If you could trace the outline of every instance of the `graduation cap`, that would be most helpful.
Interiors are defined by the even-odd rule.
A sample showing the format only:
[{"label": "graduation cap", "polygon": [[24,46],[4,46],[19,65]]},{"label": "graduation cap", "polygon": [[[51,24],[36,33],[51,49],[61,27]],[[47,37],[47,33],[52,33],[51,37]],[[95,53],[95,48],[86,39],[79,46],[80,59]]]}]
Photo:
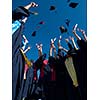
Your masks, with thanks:
[{"label": "graduation cap", "polygon": [[24,17],[28,17],[30,14],[30,12],[22,6],[19,6],[19,7],[15,9],[12,13],[12,18],[14,21],[17,20],[22,19]]},{"label": "graduation cap", "polygon": [[32,34],[33,37],[36,36],[36,32],[35,30]]},{"label": "graduation cap", "polygon": [[79,3],[71,2],[69,5],[69,7],[74,8],[76,8]]},{"label": "graduation cap", "polygon": [[46,22],[42,21],[40,22],[38,23],[40,24],[44,24]]},{"label": "graduation cap", "polygon": [[66,22],[65,22],[68,27],[69,27],[70,20],[68,19],[66,19]]},{"label": "graduation cap", "polygon": [[67,32],[67,28],[63,27],[65,26],[60,26],[59,28],[61,32],[62,33]]},{"label": "graduation cap", "polygon": [[56,7],[54,6],[50,6],[50,9],[51,11],[56,9]]}]

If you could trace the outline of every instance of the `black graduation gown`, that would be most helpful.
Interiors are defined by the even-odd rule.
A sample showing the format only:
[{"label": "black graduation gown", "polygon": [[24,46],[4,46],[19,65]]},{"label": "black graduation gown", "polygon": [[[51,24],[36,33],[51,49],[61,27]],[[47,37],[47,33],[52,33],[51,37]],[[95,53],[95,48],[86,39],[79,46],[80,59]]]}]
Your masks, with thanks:
[{"label": "black graduation gown", "polygon": [[37,83],[35,79],[34,81],[34,64],[33,66],[29,68],[26,76],[26,80],[24,80],[24,85],[23,89],[22,98],[25,97],[23,98],[29,99],[33,97],[32,95],[34,95],[33,92],[34,92],[36,87],[36,83]]},{"label": "black graduation gown", "polygon": [[60,57],[56,59],[56,99],[54,100],[68,100],[68,82],[71,82],[71,80],[68,74],[66,69],[65,65],[64,61],[65,63],[66,56],[63,55],[63,51],[62,53],[61,50],[58,50],[58,57]]},{"label": "black graduation gown", "polygon": [[80,59],[79,56],[79,50],[76,50],[75,47],[74,49],[70,43],[68,43],[69,51],[68,50],[68,55],[72,57],[73,62],[76,73],[79,86],[77,87],[73,86],[72,84],[71,88],[72,86],[72,90],[71,90],[73,94],[73,99],[71,100],[83,100],[82,97],[82,93],[80,89],[80,82],[79,77],[82,78],[80,75],[81,71],[80,73],[80,68],[79,64],[80,66],[79,62],[80,64],[79,59]]},{"label": "black graduation gown", "polygon": [[[23,92],[21,92],[23,85],[24,81],[23,83],[24,79],[23,80],[24,71],[25,63],[23,55],[22,55],[20,50],[19,49],[21,48],[22,44],[22,38],[21,34],[23,30],[24,25],[25,24],[21,22],[21,26],[13,33],[12,38],[12,100],[17,100],[17,99],[19,100],[21,97],[21,93]],[[13,21],[22,19],[24,17],[28,17],[30,15],[28,10],[23,7],[24,6],[19,6],[19,7],[15,9],[12,13],[12,19]]]},{"label": "black graduation gown", "polygon": [[76,54],[74,49],[71,45],[71,44],[68,43],[69,48],[68,55],[65,55],[67,56],[62,56],[63,53],[59,52],[61,56],[60,55],[60,59],[57,59],[57,67],[56,65],[57,70],[56,68],[57,74],[57,96],[58,94],[57,100],[61,100],[59,99],[66,100],[81,100],[80,94],[79,87],[75,87],[73,84],[72,80],[65,66],[65,61],[67,58],[69,54],[69,56],[73,57],[71,56]]},{"label": "black graduation gown", "polygon": [[78,58],[77,66],[79,66],[78,69],[79,70],[78,72],[79,76],[78,74],[79,78],[78,80],[79,80],[80,89],[82,97],[82,100],[87,100],[87,42],[86,42],[83,40],[78,40],[77,42],[80,49],[79,49],[77,53],[78,54],[77,58],[78,56],[77,60]]},{"label": "black graduation gown", "polygon": [[51,57],[49,57],[48,61],[48,65],[44,68],[48,69],[48,71],[46,75],[44,76],[46,77],[45,81],[44,85],[45,83],[44,89],[45,87],[46,100],[56,100],[56,66],[55,62],[56,64],[55,58]]},{"label": "black graduation gown", "polygon": [[23,81],[24,69],[25,62],[23,56],[20,51],[19,49],[21,48],[21,42],[22,38],[21,34],[23,30],[23,23],[18,30],[12,35],[12,100],[16,100],[21,87]]},{"label": "black graduation gown", "polygon": [[[43,78],[39,77],[39,79],[33,81],[33,82],[35,85],[36,86],[32,85],[31,90],[32,88],[31,93],[31,95],[30,93],[27,99],[31,99],[29,100],[33,99],[37,100],[41,98],[41,99],[46,100],[45,93],[45,88],[44,90],[45,82],[45,78],[47,77],[45,77],[47,74],[48,71],[44,66],[45,70],[43,70],[47,72],[44,72],[44,77]],[[34,65],[36,68],[36,73],[37,71],[37,70],[42,68],[43,64],[44,59],[45,61],[46,55],[45,53],[44,56],[43,54],[40,58],[39,56],[39,59],[37,59]],[[37,76],[36,75],[36,77],[37,77]],[[33,77],[33,79],[34,79],[34,78]]]},{"label": "black graduation gown", "polygon": [[[75,50],[75,47],[74,49],[70,43],[68,43],[69,48],[70,48],[67,54],[69,55],[66,55],[72,57],[73,63],[75,70],[78,82],[79,85],[79,77],[78,79],[79,75],[79,71],[78,58],[79,60],[77,52],[79,51]],[[69,85],[68,83],[69,87],[68,86],[69,95],[69,100],[82,100],[81,91],[80,90],[80,86],[76,87],[74,86],[72,82],[69,81]],[[66,57],[66,59],[67,59],[67,58]],[[72,95],[72,96],[71,97],[71,95]]]}]

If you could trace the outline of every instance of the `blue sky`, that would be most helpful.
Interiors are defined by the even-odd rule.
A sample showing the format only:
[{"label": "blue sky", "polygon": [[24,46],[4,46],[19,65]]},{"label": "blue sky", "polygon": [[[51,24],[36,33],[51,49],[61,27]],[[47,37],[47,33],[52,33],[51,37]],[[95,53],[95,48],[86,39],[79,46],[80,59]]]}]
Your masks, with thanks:
[{"label": "blue sky", "polygon": [[[31,15],[28,19],[27,24],[26,22],[24,30],[23,32],[29,41],[29,45],[33,46],[32,47],[30,51],[26,54],[29,59],[34,59],[35,61],[38,57],[38,53],[37,49],[35,45],[37,43],[42,43],[43,45],[43,53],[47,53],[47,57],[48,56],[50,45],[50,39],[56,37],[58,38],[61,34],[63,39],[65,38],[66,38],[70,35],[73,36],[72,31],[73,26],[77,23],[78,24],[80,28],[85,29],[83,30],[87,31],[87,7],[86,0],[69,0],[71,1],[68,3],[67,4],[67,0],[33,0],[40,5],[36,8],[29,9],[32,11],[35,11],[39,13],[39,15],[35,16],[36,15]],[[16,8],[21,5],[26,5],[33,1],[31,0],[12,0],[12,10]],[[59,29],[59,25],[60,26],[63,25],[66,27],[67,27],[68,31],[69,34],[66,33],[62,34],[61,33]],[[69,7],[68,5],[71,2],[75,2],[79,2],[79,5],[74,9]],[[50,11],[49,9],[51,5],[54,5],[56,8],[56,12],[54,11]],[[70,24],[68,28],[65,23],[66,19],[70,19]],[[63,47],[67,48],[67,45],[64,40],[61,41]],[[36,30],[37,32],[35,37],[33,37],[31,36],[32,32]],[[44,21],[45,23],[46,24],[42,25],[37,24],[41,21]],[[40,28],[38,29],[35,28],[38,26],[40,26]],[[81,35],[79,32],[78,34],[81,36]],[[56,43],[57,45],[57,40]]]}]

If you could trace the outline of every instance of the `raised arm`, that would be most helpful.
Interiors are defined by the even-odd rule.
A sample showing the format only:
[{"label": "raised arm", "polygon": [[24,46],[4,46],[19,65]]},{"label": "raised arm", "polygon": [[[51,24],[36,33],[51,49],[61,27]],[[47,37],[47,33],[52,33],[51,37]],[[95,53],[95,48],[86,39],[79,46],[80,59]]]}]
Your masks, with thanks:
[{"label": "raised arm", "polygon": [[54,44],[54,43],[56,40],[56,38],[52,39],[51,38],[50,47],[49,56],[53,56],[52,53],[53,50],[54,52],[54,56],[56,59],[57,54],[56,56],[56,48]]},{"label": "raised arm", "polygon": [[36,46],[38,50],[39,57],[42,56],[43,52],[42,54],[42,48],[43,44],[36,44]]},{"label": "raised arm", "polygon": [[29,45],[25,51],[23,51],[24,53],[28,52],[31,48]]},{"label": "raised arm", "polygon": [[87,37],[84,30],[83,30],[79,28],[78,27],[78,31],[80,31],[81,32],[83,36],[85,41],[87,41]]},{"label": "raised arm", "polygon": [[62,36],[60,36],[58,42],[58,49],[62,49],[64,47],[61,46],[61,42]]},{"label": "raised arm", "polygon": [[21,36],[23,37],[24,41],[22,41],[23,44],[22,49],[25,50],[25,48],[28,42],[27,37],[26,39],[25,35]]},{"label": "raised arm", "polygon": [[81,40],[81,38],[76,32],[76,31],[78,24],[77,24],[73,27],[73,31],[72,31],[75,36],[78,40]]},{"label": "raised arm", "polygon": [[[70,50],[72,49],[72,45],[70,43],[68,38],[65,39],[65,40]],[[68,53],[68,50],[67,51]]]},{"label": "raised arm", "polygon": [[74,37],[70,37],[72,36],[69,37],[72,42],[73,45],[76,50],[78,50],[78,46],[77,48],[76,44],[74,40]]},{"label": "raised arm", "polygon": [[67,53],[69,51],[61,46],[61,41],[62,37],[60,35],[58,42],[58,49],[62,50]]},{"label": "raised arm", "polygon": [[49,56],[52,56],[52,52],[53,48],[51,47],[50,46]]}]

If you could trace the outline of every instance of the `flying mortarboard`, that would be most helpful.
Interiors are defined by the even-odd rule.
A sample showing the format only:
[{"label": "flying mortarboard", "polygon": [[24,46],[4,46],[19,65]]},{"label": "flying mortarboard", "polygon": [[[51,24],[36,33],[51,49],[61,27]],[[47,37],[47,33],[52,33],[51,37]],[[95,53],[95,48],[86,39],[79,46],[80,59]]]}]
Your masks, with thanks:
[{"label": "flying mortarboard", "polygon": [[68,19],[66,19],[66,22],[65,22],[67,26],[69,26],[70,20]]},{"label": "flying mortarboard", "polygon": [[32,34],[33,37],[36,36],[36,32],[35,30]]},{"label": "flying mortarboard", "polygon": [[50,9],[51,11],[56,9],[56,7],[54,6],[50,6]]},{"label": "flying mortarboard", "polygon": [[74,8],[76,8],[79,3],[71,2],[69,5],[69,7]]},{"label": "flying mortarboard", "polygon": [[45,22],[44,21],[40,21],[39,24],[44,24]]},{"label": "flying mortarboard", "polygon": [[63,27],[65,26],[60,26],[59,28],[61,32],[62,33],[67,32],[67,28]]}]

